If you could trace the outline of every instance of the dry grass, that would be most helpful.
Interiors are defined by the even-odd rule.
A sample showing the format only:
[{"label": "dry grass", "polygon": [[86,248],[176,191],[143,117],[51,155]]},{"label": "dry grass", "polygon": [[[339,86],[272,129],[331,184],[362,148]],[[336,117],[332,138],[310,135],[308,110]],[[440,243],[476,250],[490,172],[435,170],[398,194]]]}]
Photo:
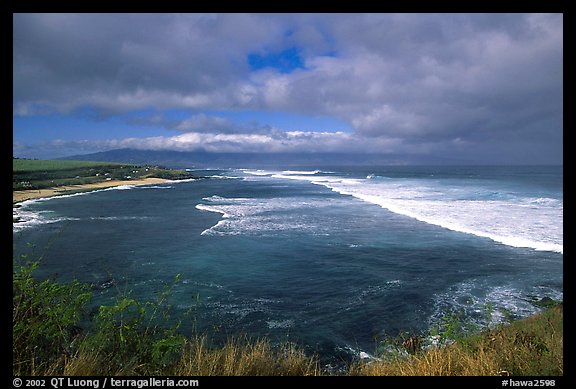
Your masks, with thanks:
[{"label": "dry grass", "polygon": [[[405,357],[400,356],[380,361],[352,363],[346,375],[387,376],[442,376],[547,375],[554,376],[563,375],[563,306],[558,306],[532,317],[474,337],[472,341],[454,343],[445,347],[427,349]],[[122,366],[110,366],[109,360],[95,352],[83,351],[68,359],[62,358],[51,367],[35,373],[45,375],[55,374],[61,372],[65,375],[160,375],[189,376],[314,376],[328,374],[321,369],[316,358],[306,355],[291,342],[275,347],[266,339],[235,338],[218,347],[210,347],[206,337],[196,336],[185,340],[180,357],[162,371],[153,370],[144,363],[127,363]]]},{"label": "dry grass", "polygon": [[468,343],[457,342],[447,347],[430,349],[405,357],[397,357],[388,360],[354,364],[349,371],[350,375],[407,376],[478,376],[501,375],[547,375],[554,376],[563,375],[563,310],[561,305],[550,309],[539,315],[490,331]]},{"label": "dry grass", "polygon": [[237,338],[229,341],[222,347],[208,347],[206,337],[193,337],[186,341],[180,358],[171,366],[166,366],[164,371],[153,370],[145,363],[127,363],[120,366],[111,366],[108,359],[97,352],[85,351],[79,352],[72,358],[67,359],[61,358],[48,368],[35,371],[35,375],[96,376],[102,375],[125,376],[167,375],[180,376],[307,376],[320,375],[320,369],[316,359],[306,355],[291,343],[287,343],[277,348],[272,347],[269,341],[265,339],[253,341],[247,339]]},{"label": "dry grass", "polygon": [[175,375],[197,375],[210,376],[214,375],[229,376],[274,376],[281,375],[301,376],[320,375],[319,363],[314,358],[307,356],[292,343],[286,343],[275,350],[267,339],[252,341],[245,339],[233,339],[220,348],[212,348],[206,347],[206,337],[196,337],[185,345],[185,350],[175,370]]}]

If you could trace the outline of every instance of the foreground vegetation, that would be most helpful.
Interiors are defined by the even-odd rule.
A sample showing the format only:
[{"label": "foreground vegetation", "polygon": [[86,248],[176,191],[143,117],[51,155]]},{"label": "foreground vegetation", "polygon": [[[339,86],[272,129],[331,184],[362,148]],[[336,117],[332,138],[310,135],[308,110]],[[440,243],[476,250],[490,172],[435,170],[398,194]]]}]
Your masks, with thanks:
[{"label": "foreground vegetation", "polygon": [[[77,282],[60,284],[53,280],[36,281],[32,275],[38,263],[14,263],[13,278],[13,375],[20,375],[260,375],[326,375],[332,373],[321,368],[316,357],[305,355],[301,349],[289,342],[275,347],[267,339],[233,338],[222,346],[213,346],[206,336],[194,335],[187,337],[178,332],[180,321],[170,320],[170,307],[166,300],[172,291],[170,286],[159,293],[156,301],[143,303],[124,293],[117,296],[114,304],[100,307],[87,324],[81,321],[86,318],[86,308],[91,298],[91,286]],[[459,324],[453,321],[446,321],[438,337],[454,336],[450,342],[443,338],[445,346],[428,348],[412,347],[381,354],[378,359],[350,364],[346,370],[338,374],[353,375],[563,375],[563,311],[561,303],[540,314],[487,332],[466,335],[458,332]],[[166,326],[167,321],[175,324]]]},{"label": "foreground vegetation", "polygon": [[349,375],[381,375],[410,376],[414,375],[429,376],[452,375],[467,376],[471,375],[538,376],[563,376],[563,306],[560,304],[537,315],[482,333],[464,335],[454,342],[444,347],[429,348],[425,351],[417,352],[407,358],[390,358],[374,363],[359,363],[352,366]]},{"label": "foreground vegetation", "polygon": [[42,189],[61,186],[90,184],[112,180],[124,180],[150,178],[180,179],[195,178],[192,174],[183,170],[177,170],[149,165],[139,165],[105,162],[74,161],[66,160],[34,160],[13,158],[13,190]]}]

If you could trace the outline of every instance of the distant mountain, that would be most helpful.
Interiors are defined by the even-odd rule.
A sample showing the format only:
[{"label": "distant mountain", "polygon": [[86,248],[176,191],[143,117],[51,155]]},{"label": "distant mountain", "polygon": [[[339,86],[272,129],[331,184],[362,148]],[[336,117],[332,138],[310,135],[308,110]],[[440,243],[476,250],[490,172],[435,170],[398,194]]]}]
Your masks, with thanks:
[{"label": "distant mountain", "polygon": [[396,165],[409,163],[414,164],[427,164],[431,163],[442,164],[448,161],[417,160],[412,157],[408,162],[404,156],[377,154],[313,153],[213,153],[202,151],[187,152],[127,149],[116,149],[92,154],[76,155],[60,158],[68,160],[122,162],[136,164],[149,164],[177,168],[242,168],[271,167],[362,165]]}]

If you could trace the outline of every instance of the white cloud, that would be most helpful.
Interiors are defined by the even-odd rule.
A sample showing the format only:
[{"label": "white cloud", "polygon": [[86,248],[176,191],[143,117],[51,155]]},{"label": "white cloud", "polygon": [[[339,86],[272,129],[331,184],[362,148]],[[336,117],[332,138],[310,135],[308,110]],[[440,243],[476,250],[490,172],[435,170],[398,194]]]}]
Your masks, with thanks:
[{"label": "white cloud", "polygon": [[359,137],[349,133],[341,132],[328,132],[282,131],[276,130],[266,134],[235,133],[231,134],[196,132],[189,132],[169,137],[163,136],[101,140],[76,140],[72,141],[56,140],[31,146],[15,143],[14,151],[23,155],[30,155],[41,153],[52,154],[53,157],[94,152],[120,148],[129,148],[149,150],[204,151],[221,153],[232,152],[236,153],[247,152],[274,153],[279,152],[287,153],[318,152],[389,153],[396,149],[402,142],[398,139],[388,139],[383,137],[376,139]]}]

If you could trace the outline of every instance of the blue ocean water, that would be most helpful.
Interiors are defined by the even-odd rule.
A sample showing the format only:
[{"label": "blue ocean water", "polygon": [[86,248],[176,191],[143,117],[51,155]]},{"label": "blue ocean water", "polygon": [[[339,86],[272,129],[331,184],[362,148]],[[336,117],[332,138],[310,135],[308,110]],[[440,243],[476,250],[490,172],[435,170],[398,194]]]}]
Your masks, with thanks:
[{"label": "blue ocean water", "polygon": [[[182,328],[184,332],[200,331],[217,340],[237,334],[270,337],[273,341],[291,339],[328,362],[373,354],[380,338],[401,332],[424,333],[444,316],[451,313],[486,327],[505,320],[505,316],[524,317],[540,310],[532,302],[545,297],[563,300],[563,167],[452,167],[391,167],[308,167],[295,170],[228,169],[197,172],[211,178],[144,186],[129,186],[26,202],[15,211],[24,222],[13,224],[14,254],[42,255],[39,277],[59,276],[61,280],[77,279],[97,285],[114,284],[112,288],[95,290],[95,304],[106,303],[120,291],[130,291],[135,297],[151,300],[180,273],[182,282],[176,284],[170,300],[178,314],[191,309],[194,314]],[[487,306],[493,307],[491,317],[486,316]]]}]

